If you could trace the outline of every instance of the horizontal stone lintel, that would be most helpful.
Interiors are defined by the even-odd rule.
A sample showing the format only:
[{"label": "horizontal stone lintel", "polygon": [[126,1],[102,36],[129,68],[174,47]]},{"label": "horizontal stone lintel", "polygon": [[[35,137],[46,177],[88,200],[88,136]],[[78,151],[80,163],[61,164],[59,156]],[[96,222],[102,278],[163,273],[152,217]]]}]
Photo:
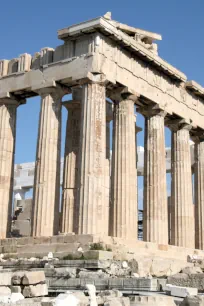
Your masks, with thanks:
[{"label": "horizontal stone lintel", "polygon": [[[154,87],[153,95],[144,85],[139,88],[133,81],[135,77],[132,80],[121,77],[123,72],[122,68],[117,70],[117,74],[109,69],[100,66],[97,62],[102,62],[103,56],[97,53],[96,55],[88,57],[86,55],[76,58],[72,61],[63,61],[49,65],[41,71],[39,70],[31,70],[25,73],[19,73],[8,75],[0,79],[0,96],[7,92],[13,94],[17,97],[23,98],[36,95],[35,89],[47,86],[56,82],[70,87],[83,84],[88,81],[94,81],[94,79],[100,79],[101,75],[106,78],[106,86],[109,83],[116,87],[118,86],[117,83],[126,87],[127,87],[130,92],[137,92],[140,96],[148,99],[149,101],[151,98],[153,103],[159,104],[161,108],[165,110],[169,115],[175,114],[185,120],[190,121],[193,126],[197,126],[204,130],[204,124],[203,115],[190,108],[189,105],[177,100],[172,96],[170,96],[166,93],[162,93],[163,97],[162,100],[160,90]],[[187,89],[183,88],[184,93],[188,96]],[[195,98],[195,103],[203,103]],[[93,76],[93,80],[90,80],[90,76]],[[145,84],[146,80],[140,80]],[[161,100],[165,104],[161,104]],[[148,86],[151,86],[147,83]]]}]

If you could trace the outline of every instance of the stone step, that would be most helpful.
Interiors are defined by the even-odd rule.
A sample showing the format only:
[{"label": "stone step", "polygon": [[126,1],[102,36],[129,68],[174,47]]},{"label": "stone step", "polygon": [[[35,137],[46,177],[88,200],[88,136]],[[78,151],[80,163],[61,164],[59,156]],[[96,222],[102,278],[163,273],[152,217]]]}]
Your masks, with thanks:
[{"label": "stone step", "polygon": [[56,244],[61,243],[59,244],[74,243],[87,244],[95,242],[95,239],[93,235],[80,235],[68,234],[66,235],[59,235],[47,237],[31,237],[13,238],[1,239],[0,242],[0,246],[11,246],[33,245],[40,244],[38,245],[44,244],[42,245]]},{"label": "stone step", "polygon": [[86,290],[86,284],[93,284],[96,286],[96,290],[117,289],[122,291],[126,291],[131,292],[139,290],[140,291],[148,291],[155,292],[159,291],[159,287],[158,282],[156,278],[149,279],[141,278],[98,278],[94,279],[84,278],[72,278],[68,279],[65,277],[52,277],[47,279],[48,289],[50,291],[57,291],[62,290],[60,291],[73,290]]}]

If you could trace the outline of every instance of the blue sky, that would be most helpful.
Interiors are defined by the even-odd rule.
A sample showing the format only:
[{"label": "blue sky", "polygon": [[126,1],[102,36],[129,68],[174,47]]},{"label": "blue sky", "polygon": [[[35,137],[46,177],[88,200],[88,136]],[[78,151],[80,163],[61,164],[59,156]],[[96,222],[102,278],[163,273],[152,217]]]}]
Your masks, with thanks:
[{"label": "blue sky", "polygon": [[[110,0],[96,1],[88,0],[84,1],[80,0],[76,1],[60,0],[37,0],[33,1],[25,0],[1,0],[0,37],[0,59],[11,59],[18,56],[23,53],[28,53],[33,54],[44,47],[55,47],[62,42],[57,39],[57,30],[73,24],[103,15],[108,11],[112,11],[112,19],[137,27],[162,34],[163,39],[159,44],[159,52],[160,56],[179,69],[187,75],[189,80],[194,79],[204,87],[204,0],[173,0],[169,1],[161,0],[128,0],[124,1],[118,0]],[[26,105],[19,107],[18,112],[17,126],[16,163],[33,161],[35,157],[38,121],[40,102],[39,98],[28,99]],[[66,110],[63,110],[63,139],[65,127]],[[143,144],[143,133],[140,133],[138,141],[139,146]],[[171,144],[168,130],[166,133],[166,144]],[[143,119],[138,115],[138,125],[143,126]]]}]

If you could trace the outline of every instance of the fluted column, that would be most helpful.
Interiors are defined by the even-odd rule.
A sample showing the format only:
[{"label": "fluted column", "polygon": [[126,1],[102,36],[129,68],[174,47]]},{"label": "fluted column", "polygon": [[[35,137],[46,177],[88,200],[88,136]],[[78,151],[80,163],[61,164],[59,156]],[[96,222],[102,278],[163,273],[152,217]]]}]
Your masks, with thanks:
[{"label": "fluted column", "polygon": [[171,198],[171,244],[174,245],[189,248],[195,248],[194,227],[194,218],[192,196],[192,182],[191,163],[191,159],[189,137],[189,131],[191,128],[191,126],[184,124],[172,125],[172,140],[171,149],[172,155],[171,157],[172,163],[171,167],[172,171]]},{"label": "fluted column", "polygon": [[[137,147],[137,141],[138,143],[137,138],[138,137],[137,134],[142,131],[142,128],[138,126],[135,124],[135,137],[136,151],[136,169],[137,167],[138,160]],[[137,117],[135,114],[135,123],[136,121],[136,117]]]},{"label": "fluted column", "polygon": [[81,123],[80,136],[79,159],[78,189],[77,194],[77,211],[78,218],[75,227],[75,232],[81,234],[97,234],[104,235],[107,231],[104,224],[106,224],[105,217],[105,186],[104,188],[105,174],[106,142],[105,138],[106,130],[106,122],[105,107],[106,103],[105,96],[105,88],[104,84],[96,83],[89,83],[82,86],[82,102]]},{"label": "fluted column", "polygon": [[195,247],[198,249],[204,250],[204,137],[202,136],[203,137],[198,137],[195,142],[194,150],[195,162],[195,174],[194,180],[195,202]]},{"label": "fluted column", "polygon": [[60,157],[61,135],[61,97],[65,94],[61,87],[57,87],[55,88],[47,88],[39,90],[38,92],[41,96],[41,107],[39,123],[37,148],[35,173],[33,205],[32,226],[32,236],[50,236],[58,233],[59,225],[59,207],[60,185]]},{"label": "fluted column", "polygon": [[135,130],[135,122],[134,107],[135,97],[127,96],[124,99],[114,104],[113,127],[113,137],[112,160],[111,187],[111,196],[110,219],[110,235],[112,236],[132,239],[137,239],[137,216],[138,212],[137,201],[137,180],[136,157]]},{"label": "fluted column", "polygon": [[110,161],[111,158],[110,153],[110,122],[113,118],[113,104],[107,101],[106,102],[106,152],[105,167],[106,171],[105,178],[105,201],[106,205],[105,210],[105,224],[104,226],[106,229],[105,235],[108,235],[109,227],[109,221],[110,201],[110,176],[111,172]]},{"label": "fluted column", "polygon": [[14,177],[14,160],[15,148],[16,126],[16,117],[17,107],[20,103],[14,99],[1,99],[0,102],[0,211],[1,209],[0,218],[0,239],[3,239],[9,236],[11,228],[12,202],[13,187]]},{"label": "fluted column", "polygon": [[151,110],[145,119],[145,136],[144,159],[144,204],[143,227],[143,236],[145,241],[155,242],[161,244],[168,244],[168,216],[167,207],[166,172],[165,149],[164,120],[165,112],[155,113]]},{"label": "fluted column", "polygon": [[69,233],[74,232],[74,221],[76,205],[77,178],[78,170],[78,155],[80,135],[80,123],[81,109],[80,101],[73,100],[75,101],[70,101],[63,104],[68,109],[68,115],[66,131],[65,149],[64,158],[64,169],[62,191],[62,207],[61,230],[62,233]]}]

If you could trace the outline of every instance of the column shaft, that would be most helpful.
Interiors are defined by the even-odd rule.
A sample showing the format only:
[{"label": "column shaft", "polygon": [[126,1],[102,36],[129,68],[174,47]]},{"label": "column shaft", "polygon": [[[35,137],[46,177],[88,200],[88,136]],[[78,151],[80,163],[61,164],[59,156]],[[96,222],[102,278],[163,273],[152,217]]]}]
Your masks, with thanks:
[{"label": "column shaft", "polygon": [[78,155],[80,135],[80,118],[81,114],[80,105],[72,103],[69,108],[65,105],[69,109],[68,114],[67,124],[66,131],[65,150],[64,159],[64,169],[62,191],[62,208],[61,229],[61,233],[69,233],[74,232],[74,222],[76,203],[77,180],[78,168]]},{"label": "column shaft", "polygon": [[105,202],[105,189],[104,185],[105,181],[105,168],[106,146],[105,134],[106,132],[105,105],[105,85],[94,83],[92,84],[84,84],[82,90],[82,105],[80,137],[79,160],[78,190],[77,193],[77,212],[78,218],[75,227],[75,232],[82,234],[98,234],[102,235],[107,233],[105,214],[106,207]]},{"label": "column shaft", "polygon": [[60,157],[61,135],[61,99],[63,95],[60,89],[51,88],[40,92],[41,96],[41,108],[39,124],[37,149],[36,158],[35,178],[34,187],[34,198],[32,228],[32,236],[50,236],[58,233],[59,225],[59,206],[60,184]]},{"label": "column shaft", "polygon": [[0,215],[0,239],[3,239],[7,237],[9,233],[11,225],[12,203],[13,186],[14,176],[14,160],[15,148],[16,126],[16,116],[17,104],[11,104],[1,104],[0,107],[0,208],[1,212]]},{"label": "column shaft", "polygon": [[194,229],[194,218],[192,196],[192,181],[191,164],[191,160],[189,138],[189,128],[190,127],[186,126],[179,129],[172,131],[172,158],[172,174],[171,197],[171,244],[188,248],[195,248]]},{"label": "column shaft", "polygon": [[156,115],[148,116],[145,120],[145,140],[144,163],[144,213],[143,220],[144,240],[147,241],[154,242],[162,244],[168,244],[168,221],[167,202],[166,179],[165,145],[164,124],[164,114],[158,114]]},{"label": "column shaft", "polygon": [[204,250],[204,141],[199,142],[195,143],[195,175],[194,179],[195,197],[195,247],[198,249]]},{"label": "column shaft", "polygon": [[138,215],[137,206],[137,181],[136,158],[135,128],[134,101],[126,99],[114,105],[113,130],[112,166],[111,179],[111,196],[110,219],[110,234],[111,236],[127,238],[137,238],[137,213]]}]

